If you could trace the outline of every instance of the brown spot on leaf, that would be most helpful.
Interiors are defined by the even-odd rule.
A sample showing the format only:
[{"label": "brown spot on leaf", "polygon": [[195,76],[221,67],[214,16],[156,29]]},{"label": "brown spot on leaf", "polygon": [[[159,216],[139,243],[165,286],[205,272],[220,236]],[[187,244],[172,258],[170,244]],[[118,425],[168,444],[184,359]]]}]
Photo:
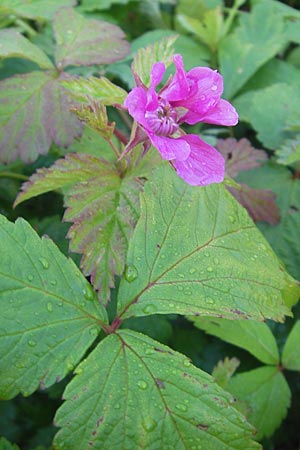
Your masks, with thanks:
[{"label": "brown spot on leaf", "polygon": [[97,429],[98,428],[100,424],[104,421],[104,416],[102,416],[97,420],[96,425]]},{"label": "brown spot on leaf", "polygon": [[198,425],[197,423],[197,428],[203,430],[207,430],[209,427],[209,425],[207,425],[199,423]]},{"label": "brown spot on leaf", "polygon": [[157,385],[159,389],[165,389],[165,385],[163,381],[158,378],[155,379],[156,385]]}]

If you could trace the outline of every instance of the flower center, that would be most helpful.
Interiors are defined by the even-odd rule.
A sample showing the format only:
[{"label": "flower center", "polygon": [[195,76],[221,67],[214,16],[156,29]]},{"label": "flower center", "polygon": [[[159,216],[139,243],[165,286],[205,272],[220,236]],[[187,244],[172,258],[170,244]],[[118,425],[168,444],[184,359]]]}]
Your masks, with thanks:
[{"label": "flower center", "polygon": [[160,99],[159,105],[156,111],[148,111],[145,113],[145,117],[149,126],[154,133],[160,136],[169,136],[176,132],[179,127],[177,120],[177,114],[175,110],[170,106],[170,104]]}]

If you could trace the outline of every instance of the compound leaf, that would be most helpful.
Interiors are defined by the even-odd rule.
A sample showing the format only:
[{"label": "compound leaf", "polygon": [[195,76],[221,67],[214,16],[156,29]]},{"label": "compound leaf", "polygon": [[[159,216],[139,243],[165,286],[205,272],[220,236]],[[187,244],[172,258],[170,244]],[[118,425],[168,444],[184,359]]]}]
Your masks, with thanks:
[{"label": "compound leaf", "polygon": [[53,25],[57,44],[55,60],[57,65],[60,69],[70,65],[80,65],[107,64],[123,59],[129,52],[129,45],[124,39],[125,35],[119,27],[110,23],[94,19],[88,19],[76,12],[71,8],[61,8],[55,16]]},{"label": "compound leaf", "polygon": [[288,407],[290,406],[291,394],[289,387],[283,375],[278,369],[278,367],[265,366],[235,376],[231,378],[226,386],[226,390],[233,394],[241,404],[237,404],[243,411],[249,421],[257,428],[258,432],[256,438],[260,439],[264,436],[271,436],[275,430],[286,416]]},{"label": "compound leaf", "polygon": [[2,138],[0,142],[0,157],[3,162],[8,162],[20,158],[27,162],[35,160],[39,154],[47,154],[52,141],[61,146],[69,146],[74,138],[81,134],[82,125],[75,115],[70,112],[72,103],[57,79],[50,73],[36,71],[28,74],[15,76],[0,82],[0,100],[1,114],[0,125],[2,129]]},{"label": "compound leaf", "polygon": [[46,69],[50,69],[54,67],[52,63],[45,53],[38,47],[32,43],[22,35],[14,30],[10,29],[0,30],[0,58],[7,58],[16,57],[28,59],[36,63],[42,68]]},{"label": "compound leaf", "polygon": [[283,350],[282,359],[282,363],[285,369],[294,370],[300,371],[300,350],[299,346],[300,338],[300,319],[295,324],[290,333],[288,337]]},{"label": "compound leaf", "polygon": [[266,364],[279,364],[279,355],[276,341],[269,327],[264,323],[252,321],[235,321],[224,319],[220,319],[216,318],[212,319],[204,318],[195,318],[193,321],[195,326],[207,332],[220,338],[225,341],[247,350],[257,358]]},{"label": "compound leaf", "polygon": [[49,238],[40,238],[25,220],[19,218],[15,225],[0,215],[0,240],[1,244],[0,293],[1,310],[0,327],[0,397],[7,399],[14,397],[20,392],[25,395],[29,395],[39,387],[45,388],[62,379],[80,360],[101,330],[101,326],[107,321],[106,312],[98,301],[90,285],[71,259],[66,258]]},{"label": "compound leaf", "polygon": [[102,449],[127,449],[137,450],[143,448],[149,450],[192,449],[194,445],[200,445],[204,448],[213,450],[261,448],[258,444],[251,440],[253,430],[231,404],[232,398],[216,384],[209,375],[193,366],[186,357],[144,335],[128,330],[123,330],[106,337],[76,370],[76,375],[64,392],[65,403],[60,407],[56,415],[55,422],[61,429],[55,437],[55,449],[74,450],[92,447]]},{"label": "compound leaf", "polygon": [[72,6],[76,4],[76,0],[64,0],[62,5],[62,0],[32,0],[28,1],[20,0],[0,0],[0,13],[10,14],[23,17],[30,19],[45,19],[49,20],[52,19],[55,12],[61,8],[61,7]]},{"label": "compound leaf", "polygon": [[192,187],[183,182],[167,165],[156,170],[153,180],[147,183],[142,198],[141,216],[130,244],[127,262],[131,275],[122,279],[119,292],[118,309],[121,318],[159,313],[175,313],[189,315],[204,315],[231,318],[251,318],[262,320],[267,317],[282,321],[284,314],[291,314],[285,303],[290,306],[297,301],[299,289],[297,283],[287,274],[279,260],[244,210],[226,190],[223,185],[212,185],[202,188]]}]

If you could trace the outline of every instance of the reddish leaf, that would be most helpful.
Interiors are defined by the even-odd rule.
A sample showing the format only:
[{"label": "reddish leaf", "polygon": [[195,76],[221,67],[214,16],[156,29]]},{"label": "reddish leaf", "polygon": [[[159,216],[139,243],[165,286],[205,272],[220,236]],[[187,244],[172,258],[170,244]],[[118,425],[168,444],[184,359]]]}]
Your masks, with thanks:
[{"label": "reddish leaf", "polygon": [[226,161],[226,170],[229,176],[233,177],[237,176],[239,172],[249,170],[253,168],[261,166],[261,163],[267,160],[267,155],[265,151],[256,149],[252,147],[249,141],[245,138],[238,141],[233,138],[229,138],[225,139],[218,139],[216,146],[219,152],[222,154]]},{"label": "reddish leaf", "polygon": [[57,65],[60,69],[70,65],[81,65],[108,64],[123,59],[129,52],[130,48],[129,44],[124,39],[125,35],[121,29],[117,26],[103,21],[92,19],[88,19],[79,14],[72,8],[62,8],[56,14],[53,25],[57,44],[56,57],[55,57]]},{"label": "reddish leaf", "polygon": [[241,189],[237,190],[231,187],[226,187],[238,201],[241,205],[245,207],[252,219],[256,222],[260,221],[264,221],[272,225],[276,225],[280,220],[280,216],[279,209],[275,201],[276,195],[270,190],[254,189],[244,184],[241,184]]}]

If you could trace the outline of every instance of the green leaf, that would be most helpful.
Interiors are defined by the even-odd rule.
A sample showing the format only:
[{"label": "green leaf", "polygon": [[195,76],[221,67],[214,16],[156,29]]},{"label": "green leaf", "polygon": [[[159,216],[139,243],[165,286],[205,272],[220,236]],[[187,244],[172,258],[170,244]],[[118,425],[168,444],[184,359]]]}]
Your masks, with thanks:
[{"label": "green leaf", "polygon": [[217,365],[214,368],[212,373],[212,377],[215,379],[219,386],[226,389],[226,387],[229,381],[237,369],[240,364],[240,361],[236,358],[235,357],[231,358],[225,357],[224,361],[219,361]]},{"label": "green leaf", "polygon": [[45,388],[62,379],[79,361],[95,339],[103,324],[107,321],[106,312],[98,301],[90,285],[73,262],[61,253],[50,239],[39,237],[26,221],[20,219],[14,224],[7,221],[4,217],[0,215],[0,240],[1,244],[0,293],[1,310],[0,327],[0,396],[5,399],[12,398],[20,392],[27,397],[39,387]]},{"label": "green leaf", "polygon": [[118,86],[114,84],[108,79],[104,77],[97,78],[95,77],[89,77],[88,79],[81,77],[79,78],[62,81],[62,85],[69,90],[74,98],[79,101],[84,102],[88,102],[91,100],[99,101],[101,104],[106,105],[123,104],[125,99],[127,95],[127,92]]},{"label": "green leaf", "polygon": [[114,4],[125,4],[129,3],[130,0],[101,0],[101,2],[98,1],[100,0],[82,0],[81,5],[82,9],[85,11],[103,10],[108,9]]},{"label": "green leaf", "polygon": [[47,154],[52,141],[59,146],[69,146],[75,137],[81,135],[82,125],[75,115],[69,110],[74,104],[61,86],[59,82],[51,73],[37,71],[28,74],[15,76],[0,82],[0,98],[2,137],[0,141],[0,157],[3,162],[8,162],[20,158],[26,162],[35,160],[39,154]]},{"label": "green leaf", "polygon": [[295,324],[288,337],[283,350],[282,359],[282,364],[285,369],[294,370],[300,371],[300,349],[299,345],[300,339],[300,319]]},{"label": "green leaf", "polygon": [[276,151],[276,154],[278,163],[285,165],[290,165],[300,161],[300,134],[295,134],[294,138],[288,139],[282,143],[281,147]]},{"label": "green leaf", "polygon": [[291,394],[289,387],[282,373],[275,367],[266,366],[234,376],[226,386],[226,390],[232,393],[242,404],[247,408],[246,413],[247,420],[257,428],[258,432],[256,438],[260,439],[265,436],[270,437],[285,417],[290,404]]},{"label": "green leaf", "polygon": [[76,12],[71,8],[62,8],[57,13],[53,24],[57,46],[55,59],[57,65],[60,69],[70,65],[80,65],[107,64],[123,59],[129,52],[129,45],[124,39],[125,35],[119,27],[110,23],[94,19],[88,19]]},{"label": "green leaf", "polygon": [[280,51],[286,41],[284,34],[284,24],[282,18],[277,13],[276,9],[265,4],[261,4],[254,7],[250,13],[245,13],[241,15],[240,24],[236,31],[222,41],[219,52],[220,66],[220,71],[224,77],[224,95],[228,98],[233,97],[257,70]]},{"label": "green leaf", "polygon": [[139,49],[134,56],[132,67],[133,72],[138,75],[138,76],[145,86],[150,86],[150,77],[151,69],[154,63],[159,62],[163,62],[167,68],[171,64],[174,51],[174,43],[177,39],[177,35],[167,37],[163,38],[155,43],[144,48]]},{"label": "green leaf", "polygon": [[16,57],[28,59],[38,64],[41,68],[48,69],[53,68],[53,64],[44,52],[40,48],[33,44],[21,34],[11,29],[1,30],[0,33],[0,58],[9,58]]},{"label": "green leaf", "polygon": [[67,387],[64,393],[65,402],[59,409],[55,418],[56,425],[63,428],[56,435],[54,446],[59,450],[97,448],[126,449],[137,450],[143,448],[149,450],[162,449],[167,450],[175,448],[179,450],[192,449],[195,444],[211,450],[260,448],[259,444],[251,440],[252,429],[230,404],[231,397],[215,383],[209,375],[193,366],[186,357],[155,341],[148,337],[129,330],[124,330],[106,337],[76,370],[77,375]]},{"label": "green leaf", "polygon": [[56,11],[63,7],[72,6],[76,4],[76,0],[64,0],[62,5],[62,0],[32,0],[28,1],[20,0],[0,0],[0,14],[10,14],[23,17],[30,19],[45,19],[49,20],[52,19]]},{"label": "green leaf", "polygon": [[265,147],[276,150],[286,139],[290,137],[291,133],[286,127],[292,117],[299,112],[300,92],[300,88],[294,85],[289,85],[285,83],[278,83],[257,91],[249,91],[239,97],[234,101],[234,105],[239,113],[240,120],[249,122],[257,133],[257,138],[263,143]]},{"label": "green leaf", "polygon": [[121,318],[159,313],[174,313],[197,316],[204,315],[231,318],[251,318],[262,320],[267,317],[282,321],[284,314],[291,314],[285,303],[292,304],[297,300],[299,290],[295,281],[287,274],[270,247],[243,209],[226,190],[223,185],[212,185],[201,188],[188,186],[167,165],[156,170],[153,180],[145,185],[145,190],[142,196],[141,215],[129,247],[127,263],[135,277],[125,278],[121,281],[118,309]]},{"label": "green leaf", "polygon": [[6,438],[2,437],[0,437],[0,450],[20,450],[18,446],[15,444],[11,444]]},{"label": "green leaf", "polygon": [[107,115],[106,107],[98,102],[92,100],[89,104],[83,104],[77,107],[72,108],[72,112],[76,114],[79,119],[89,127],[97,131],[99,135],[103,137],[107,140],[111,139],[113,135],[115,127],[115,122],[109,123]]},{"label": "green leaf", "polygon": [[279,361],[279,354],[276,341],[269,327],[264,323],[252,321],[236,321],[214,318],[215,319],[201,318],[192,319],[196,327],[205,331],[210,334],[214,335],[228,342],[244,349],[248,351],[257,358],[266,364],[277,364]]},{"label": "green leaf", "polygon": [[110,288],[114,287],[114,276],[123,274],[129,239],[139,216],[139,195],[142,185],[134,174],[121,178],[115,165],[94,156],[85,154],[68,154],[65,159],[59,159],[50,169],[39,169],[22,187],[22,191],[16,199],[15,206],[23,201],[51,190],[61,188],[65,188],[65,205],[67,209],[63,219],[73,223],[67,235],[71,240],[69,249],[73,252],[83,254],[81,265],[84,273],[91,276],[91,281],[95,289],[99,289],[102,301],[106,302],[109,298]]}]

